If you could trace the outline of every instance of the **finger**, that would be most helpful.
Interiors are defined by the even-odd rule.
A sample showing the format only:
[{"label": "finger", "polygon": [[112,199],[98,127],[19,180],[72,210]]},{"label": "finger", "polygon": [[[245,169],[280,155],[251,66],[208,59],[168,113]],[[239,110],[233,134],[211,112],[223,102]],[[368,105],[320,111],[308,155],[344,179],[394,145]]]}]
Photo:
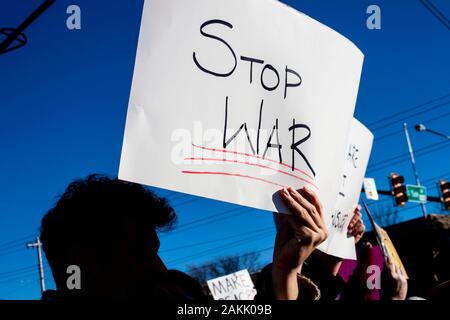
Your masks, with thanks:
[{"label": "finger", "polygon": [[364,229],[363,230],[364,226],[362,222],[363,221],[358,220],[354,226],[353,226],[351,234],[354,236],[358,235],[362,233],[363,233]]},{"label": "finger", "polygon": [[362,236],[365,232],[366,228],[364,223],[361,221],[360,226],[359,234]]},{"label": "finger", "polygon": [[402,273],[398,265],[395,265],[395,271],[396,279],[397,279],[401,281],[403,277]]},{"label": "finger", "polygon": [[397,275],[396,274],[396,269],[395,271],[396,265],[394,261],[393,261],[391,257],[389,257],[387,261],[386,266],[388,267],[388,271],[390,276],[395,279]]},{"label": "finger", "polygon": [[348,226],[348,230],[352,229],[357,221],[357,217],[356,219],[355,214],[351,219],[349,224]]},{"label": "finger", "polygon": [[406,280],[406,278],[401,268],[399,267],[401,266],[396,265],[396,269],[398,274],[399,279],[403,280],[402,281]]},{"label": "finger", "polygon": [[319,200],[315,192],[310,189],[306,187],[300,190],[302,190],[302,193],[309,201],[311,203],[315,206],[317,211],[322,218],[323,216],[323,208],[322,204]]},{"label": "finger", "polygon": [[395,273],[398,275],[396,276],[401,276],[402,274],[402,272],[398,266],[399,265],[395,265],[394,269],[395,267]]},{"label": "finger", "polygon": [[323,207],[316,194],[310,189],[306,187],[305,187],[297,191],[315,207],[316,211],[314,215],[315,219],[315,221],[322,230],[323,232],[328,233],[328,230],[325,224],[323,211]]},{"label": "finger", "polygon": [[393,262],[391,257],[389,256],[387,256],[385,262],[386,266],[390,269],[392,268]]},{"label": "finger", "polygon": [[303,225],[308,227],[314,230],[318,229],[317,225],[314,222],[312,218],[304,207],[301,206],[291,195],[285,188],[281,192],[281,196],[283,200],[290,210],[292,211],[293,215],[297,219],[289,219],[293,229],[297,229]]},{"label": "finger", "polygon": [[358,203],[356,206],[355,204],[354,211],[353,209],[354,214],[361,214],[361,207]]},{"label": "finger", "polygon": [[317,211],[316,207],[310,202],[301,194],[293,188],[289,187],[288,190],[290,194],[302,207],[306,209],[309,216],[313,222],[316,226],[316,228],[312,228],[317,231],[322,227],[323,223],[319,213]]},{"label": "finger", "polygon": [[349,228],[352,228],[355,224],[358,221],[362,220],[362,214],[358,211],[354,211],[353,214],[352,218],[349,224]]}]

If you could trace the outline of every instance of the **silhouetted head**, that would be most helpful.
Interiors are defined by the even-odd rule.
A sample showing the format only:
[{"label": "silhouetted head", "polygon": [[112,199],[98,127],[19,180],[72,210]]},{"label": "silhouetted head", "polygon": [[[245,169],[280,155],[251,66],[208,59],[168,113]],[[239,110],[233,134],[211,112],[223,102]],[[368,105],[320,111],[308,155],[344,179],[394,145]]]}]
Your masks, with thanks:
[{"label": "silhouetted head", "polygon": [[[41,227],[41,240],[59,292],[68,295],[97,298],[96,297],[114,298],[131,297],[149,289],[148,285],[166,270],[158,256],[159,240],[156,231],[170,229],[176,219],[175,213],[165,199],[158,197],[151,191],[138,184],[129,183],[99,175],[90,175],[85,179],[72,182],[53,208],[49,210],[42,220]],[[81,290],[68,290],[67,280],[73,272],[67,274],[67,268],[72,265],[79,266],[81,273]]]}]

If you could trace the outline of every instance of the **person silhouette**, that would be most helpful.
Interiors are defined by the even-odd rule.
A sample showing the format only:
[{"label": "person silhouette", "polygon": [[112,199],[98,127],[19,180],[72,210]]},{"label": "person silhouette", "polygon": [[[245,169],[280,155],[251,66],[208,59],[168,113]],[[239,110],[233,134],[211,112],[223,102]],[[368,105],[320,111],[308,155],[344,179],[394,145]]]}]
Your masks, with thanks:
[{"label": "person silhouette", "polygon": [[[109,299],[146,298],[180,300],[196,300],[205,298],[202,288],[194,279],[178,271],[168,270],[158,255],[159,241],[157,231],[169,231],[176,221],[176,215],[174,210],[165,199],[157,196],[151,191],[140,185],[106,177],[102,175],[94,174],[85,179],[73,181],[58,200],[55,206],[46,213],[41,222],[40,238],[58,290],[46,292],[42,299]],[[70,275],[67,271],[69,266],[77,266],[79,270],[80,284],[78,288],[68,285]]]}]

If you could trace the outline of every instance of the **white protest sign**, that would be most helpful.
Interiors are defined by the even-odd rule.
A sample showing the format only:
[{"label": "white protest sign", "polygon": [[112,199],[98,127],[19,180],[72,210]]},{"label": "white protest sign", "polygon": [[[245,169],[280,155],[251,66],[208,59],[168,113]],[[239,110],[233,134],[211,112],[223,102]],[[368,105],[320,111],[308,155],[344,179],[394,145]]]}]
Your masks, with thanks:
[{"label": "white protest sign", "polygon": [[207,281],[208,287],[215,301],[216,300],[253,300],[256,294],[256,290],[252,281],[249,273],[247,269],[245,269],[234,273]]},{"label": "white protest sign", "polygon": [[358,202],[365,173],[368,163],[372,147],[373,139],[373,134],[363,125],[358,120],[353,119],[349,135],[347,147],[345,151],[345,167],[341,176],[341,188],[338,193],[336,204],[332,214],[325,217],[325,221],[329,230],[329,235],[327,240],[321,244],[318,248],[325,253],[342,258],[349,259],[356,259],[356,255],[354,238],[347,235],[347,229],[350,221],[353,215],[353,211]]},{"label": "white protest sign", "polygon": [[379,197],[375,181],[373,178],[364,178],[364,182],[363,182],[365,194],[367,199],[375,200],[379,200]]},{"label": "white protest sign", "polygon": [[144,6],[132,86],[129,103],[119,173],[120,179],[272,211],[288,212],[279,199],[277,191],[286,186],[302,187],[306,186],[317,192],[325,208],[332,212],[344,163],[341,154],[347,142],[347,136],[355,105],[363,59],[363,53],[348,40],[331,29],[275,0],[146,0]]}]

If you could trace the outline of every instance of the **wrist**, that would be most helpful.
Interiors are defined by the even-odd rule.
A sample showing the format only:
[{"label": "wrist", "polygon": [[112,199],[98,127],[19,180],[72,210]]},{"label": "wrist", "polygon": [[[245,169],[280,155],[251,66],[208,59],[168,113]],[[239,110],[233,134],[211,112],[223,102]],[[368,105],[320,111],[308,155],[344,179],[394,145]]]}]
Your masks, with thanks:
[{"label": "wrist", "polygon": [[301,266],[297,268],[293,268],[287,269],[273,265],[272,270],[272,281],[275,298],[278,300],[296,300],[298,297],[298,289],[297,276],[301,270]]}]

